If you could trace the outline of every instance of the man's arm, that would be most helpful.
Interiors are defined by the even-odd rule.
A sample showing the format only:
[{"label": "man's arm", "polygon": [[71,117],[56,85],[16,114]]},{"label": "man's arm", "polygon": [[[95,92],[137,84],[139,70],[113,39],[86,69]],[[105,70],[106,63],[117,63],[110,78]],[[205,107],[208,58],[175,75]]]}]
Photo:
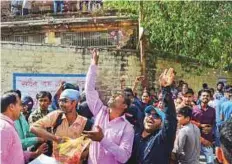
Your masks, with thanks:
[{"label": "man's arm", "polygon": [[137,91],[137,87],[139,83],[140,82],[144,80],[144,76],[137,76],[132,87],[133,95],[134,93],[134,96]]},{"label": "man's arm", "polygon": [[50,128],[53,127],[54,124],[60,112],[55,111],[50,113],[49,114],[42,118],[37,121],[31,125],[30,130],[33,133],[40,137],[44,138],[44,139],[53,141],[57,142],[59,138],[53,134],[48,132],[47,132],[46,128]]},{"label": "man's arm", "polygon": [[186,137],[185,131],[180,131],[178,134],[178,135],[175,142],[176,144],[174,146],[173,152],[177,158],[178,159],[182,156],[184,155],[184,151],[183,148],[184,148],[187,136]]},{"label": "man's arm", "polygon": [[168,71],[167,69],[160,75],[159,80],[161,88],[162,86],[162,91],[163,101],[164,105],[165,119],[163,122],[164,125],[163,125],[160,137],[161,137],[167,142],[169,146],[170,144],[169,151],[171,153],[173,146],[175,138],[176,133],[177,121],[176,116],[176,112],[174,102],[172,98],[171,88],[170,87],[172,84],[174,80],[175,75],[174,73],[174,69],[172,68],[171,67]]},{"label": "man's arm", "polygon": [[217,101],[216,104],[216,110],[215,108],[216,112],[216,124],[219,128],[222,122],[221,117],[220,119],[221,113],[221,107],[222,101]]},{"label": "man's arm", "polygon": [[52,109],[55,110],[59,108],[58,100],[60,96],[61,92],[62,94],[63,89],[63,85],[65,82],[66,81],[62,81],[59,86],[59,87],[53,97],[52,101],[51,105],[52,103]]},{"label": "man's arm", "polygon": [[[220,135],[218,127],[216,124],[216,120],[215,122],[216,118],[216,110],[215,112],[212,122],[213,120],[213,127],[212,125],[213,131],[213,132],[215,139],[215,146],[218,147],[220,146]],[[213,110],[215,110],[214,108]]]},{"label": "man's arm", "polygon": [[97,91],[95,89],[95,85],[97,73],[98,57],[98,55],[95,49],[93,52],[91,64],[88,71],[86,79],[85,87],[86,95],[86,101],[89,107],[89,108],[94,116],[96,116],[100,110],[103,106],[103,104],[99,97],[99,95]]},{"label": "man's arm", "polygon": [[164,109],[165,117],[163,129],[163,133],[165,137],[175,136],[176,132],[177,122],[176,116],[176,112],[174,102],[172,98],[172,93],[171,95],[170,87],[163,87],[162,90],[163,100],[165,108]]},{"label": "man's arm", "polygon": [[28,137],[30,138],[21,139],[21,141],[23,149],[25,149],[38,143],[39,142],[39,138],[37,137]]},{"label": "man's arm", "polygon": [[43,144],[39,146],[37,150],[34,152],[24,151],[23,154],[24,152],[24,157],[25,163],[28,163],[30,159],[32,159],[36,158],[40,155],[46,152],[47,152],[48,148],[48,145],[45,143],[43,143]]}]

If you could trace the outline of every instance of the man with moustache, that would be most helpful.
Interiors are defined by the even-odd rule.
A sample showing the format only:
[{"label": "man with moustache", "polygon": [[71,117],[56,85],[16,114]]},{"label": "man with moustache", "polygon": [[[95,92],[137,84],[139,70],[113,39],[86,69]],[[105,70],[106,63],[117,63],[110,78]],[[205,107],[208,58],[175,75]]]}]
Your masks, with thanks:
[{"label": "man with moustache", "polygon": [[[59,98],[59,105],[61,109],[62,110],[56,110],[48,114],[34,123],[33,123],[31,127],[31,131],[36,134],[36,135],[48,140],[53,141],[53,155],[57,160],[61,162],[65,162],[66,161],[66,157],[60,153],[59,154],[58,147],[58,143],[59,143],[63,142],[65,137],[75,139],[81,136],[82,131],[83,132],[87,119],[87,118],[80,116],[76,111],[76,109],[80,95],[79,92],[73,89],[65,89],[61,94]],[[51,133],[46,130],[48,128],[52,128]]]},{"label": "man with moustache", "polygon": [[9,91],[1,95],[1,103],[0,124],[1,143],[0,154],[0,163],[3,164],[24,164],[28,162],[30,158],[31,159],[35,158],[41,154],[46,152],[47,150],[47,146],[45,143],[40,146],[35,152],[23,151],[23,149],[18,135],[14,125],[14,121],[18,119],[20,117],[20,113],[22,109],[22,104],[18,94],[14,91]]},{"label": "man with moustache", "polygon": [[170,160],[170,156],[172,151],[176,132],[177,123],[175,107],[174,102],[172,98],[171,88],[170,87],[173,82],[174,78],[174,71],[171,67],[169,70],[165,70],[161,75],[159,80],[162,88],[162,96],[164,104],[164,108],[162,111],[159,109],[151,105],[146,108],[145,111],[144,127],[137,132],[135,136],[133,147],[132,155],[128,163],[129,164],[169,164]]},{"label": "man with moustache", "polygon": [[216,116],[215,109],[209,106],[208,103],[210,100],[211,94],[210,90],[206,89],[204,89],[201,91],[200,100],[200,104],[193,107],[192,118],[192,123],[193,123],[199,127],[201,132],[201,139],[200,137],[201,145],[201,154],[205,156],[207,164],[212,164],[214,163],[213,144],[214,139],[216,140],[216,146],[218,146],[219,145],[218,140],[219,142],[218,138],[213,138],[215,137],[213,136],[217,137],[218,131],[217,133],[216,126],[216,119],[215,121]]},{"label": "man with moustache", "polygon": [[220,100],[222,97],[223,99],[224,93],[223,91],[224,87],[224,83],[222,82],[218,82],[217,85],[216,91],[214,95],[213,96],[215,99]]},{"label": "man with moustache", "polygon": [[133,127],[126,119],[125,114],[126,110],[130,105],[130,99],[122,93],[118,95],[110,98],[108,102],[108,107],[103,104],[99,97],[98,93],[95,89],[95,84],[97,72],[98,62],[99,57],[97,51],[93,49],[92,57],[92,61],[87,74],[85,87],[86,95],[86,99],[88,106],[95,118],[94,124],[95,128],[93,131],[85,131],[85,134],[93,141],[90,146],[88,164],[115,164],[124,163],[128,160],[131,155],[132,147],[134,136],[134,132]]}]

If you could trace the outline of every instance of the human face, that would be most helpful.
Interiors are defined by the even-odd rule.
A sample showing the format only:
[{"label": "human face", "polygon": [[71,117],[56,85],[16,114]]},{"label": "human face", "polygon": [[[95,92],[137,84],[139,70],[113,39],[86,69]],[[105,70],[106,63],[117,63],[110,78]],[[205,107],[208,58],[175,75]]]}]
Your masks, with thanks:
[{"label": "human face", "polygon": [[156,117],[157,114],[156,111],[152,110],[150,113],[146,114],[145,118],[144,119],[144,127],[145,131],[148,131],[146,132],[151,133],[160,128],[162,122],[160,117]]},{"label": "human face", "polygon": [[133,98],[133,94],[130,92],[124,92],[125,97],[129,98],[131,101]]},{"label": "human face", "polygon": [[223,87],[223,85],[222,84],[218,84],[217,86],[217,90],[220,91],[222,91]]},{"label": "human face", "polygon": [[207,92],[202,92],[201,95],[200,99],[202,103],[207,104],[208,104],[208,103],[210,100],[210,94]]},{"label": "human face", "polygon": [[225,92],[224,95],[225,93],[225,97],[226,97],[231,100],[232,100],[232,92]]},{"label": "human face", "polygon": [[74,109],[75,111],[76,109],[77,102],[73,100],[71,100],[67,98],[61,98],[63,99],[59,99],[59,105],[61,109],[64,113],[72,113]]},{"label": "human face", "polygon": [[163,101],[160,100],[158,103],[157,108],[158,106],[158,108],[163,110],[164,109],[164,105]]},{"label": "human face", "polygon": [[150,100],[150,95],[149,97],[148,93],[144,92],[142,95],[142,102],[146,104],[148,104]]},{"label": "human face", "polygon": [[175,100],[175,106],[177,106],[181,104],[182,103],[182,99],[178,98]]},{"label": "human face", "polygon": [[185,84],[183,84],[182,89],[182,93],[185,94],[188,90],[188,86]]},{"label": "human face", "polygon": [[126,103],[125,105],[125,100],[123,96],[121,95],[114,95],[116,96],[112,96],[108,102],[108,106],[113,109],[117,109],[123,112],[124,112],[124,111],[127,107]]},{"label": "human face", "polygon": [[47,97],[42,97],[38,99],[40,109],[44,111],[48,110],[48,108],[51,103],[50,99],[46,96]]},{"label": "human face", "polygon": [[189,117],[184,117],[183,115],[179,114],[177,114],[177,119],[179,124],[182,125],[187,125],[185,124],[189,123],[190,119]]},{"label": "human face", "polygon": [[22,111],[23,113],[27,113],[28,111],[28,106],[26,105],[22,105]]},{"label": "human face", "polygon": [[191,105],[193,101],[193,95],[190,93],[186,93],[188,94],[183,95],[183,101],[185,105]]},{"label": "human face", "polygon": [[10,108],[12,113],[12,118],[15,120],[19,119],[20,115],[20,113],[22,110],[22,105],[21,101],[17,95],[17,100],[16,104],[10,104]]}]

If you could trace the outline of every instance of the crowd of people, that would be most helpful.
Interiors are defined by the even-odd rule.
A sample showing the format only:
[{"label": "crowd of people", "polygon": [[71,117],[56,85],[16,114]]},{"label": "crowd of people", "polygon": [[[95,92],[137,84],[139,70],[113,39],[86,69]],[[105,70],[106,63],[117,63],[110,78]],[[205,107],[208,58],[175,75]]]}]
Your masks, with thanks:
[{"label": "crowd of people", "polygon": [[[67,11],[93,11],[96,9],[102,8],[103,4],[102,0],[65,0],[67,1],[61,0],[53,0],[53,10],[54,14],[61,13],[62,13],[66,10]],[[42,4],[48,2],[48,3],[51,1],[44,1],[26,0],[11,0],[11,11],[12,15],[16,16],[17,15],[27,15],[33,12],[33,4],[36,3],[40,3],[42,6]],[[37,4],[36,4],[37,6],[39,5]]]},{"label": "crowd of people", "polygon": [[[207,164],[214,164],[216,160],[218,163],[227,164],[232,164],[232,86],[218,82],[216,90],[209,88],[207,84],[203,84],[203,88],[199,91],[196,97],[194,92],[186,82],[180,81],[178,86],[176,86],[174,68],[167,69],[159,76],[160,89],[157,94],[154,88],[149,89],[145,88],[141,96],[137,94],[136,88],[143,79],[143,77],[137,77],[133,87],[129,88],[122,86],[122,92],[116,94],[111,97],[106,106],[101,100],[95,85],[97,74],[99,54],[93,49],[91,63],[87,74],[84,92],[80,94],[78,86],[63,81],[53,97],[49,91],[42,91],[35,95],[40,107],[33,109],[33,99],[29,96],[21,96],[20,90],[14,90],[8,91],[2,94],[1,99],[0,130],[1,134],[1,149],[0,151],[2,164],[21,164],[26,163],[42,154],[54,157],[58,162],[67,163],[66,159],[63,155],[59,153],[58,144],[66,142],[66,138],[77,138],[84,134],[92,142],[84,151],[81,156],[81,163],[98,164],[116,164],[120,163],[135,164],[177,164],[199,164],[200,155],[205,156],[205,160]],[[48,109],[52,106],[52,110]]]}]

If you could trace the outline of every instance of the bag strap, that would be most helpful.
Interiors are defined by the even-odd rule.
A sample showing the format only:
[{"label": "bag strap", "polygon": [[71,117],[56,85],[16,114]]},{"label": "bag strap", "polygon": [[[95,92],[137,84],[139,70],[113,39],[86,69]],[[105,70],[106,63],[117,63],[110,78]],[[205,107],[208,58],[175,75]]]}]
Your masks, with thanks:
[{"label": "bag strap", "polygon": [[58,117],[57,117],[56,121],[53,126],[53,134],[55,134],[58,126],[61,125],[61,124],[63,120],[62,118],[63,114],[64,113],[59,113]]}]

